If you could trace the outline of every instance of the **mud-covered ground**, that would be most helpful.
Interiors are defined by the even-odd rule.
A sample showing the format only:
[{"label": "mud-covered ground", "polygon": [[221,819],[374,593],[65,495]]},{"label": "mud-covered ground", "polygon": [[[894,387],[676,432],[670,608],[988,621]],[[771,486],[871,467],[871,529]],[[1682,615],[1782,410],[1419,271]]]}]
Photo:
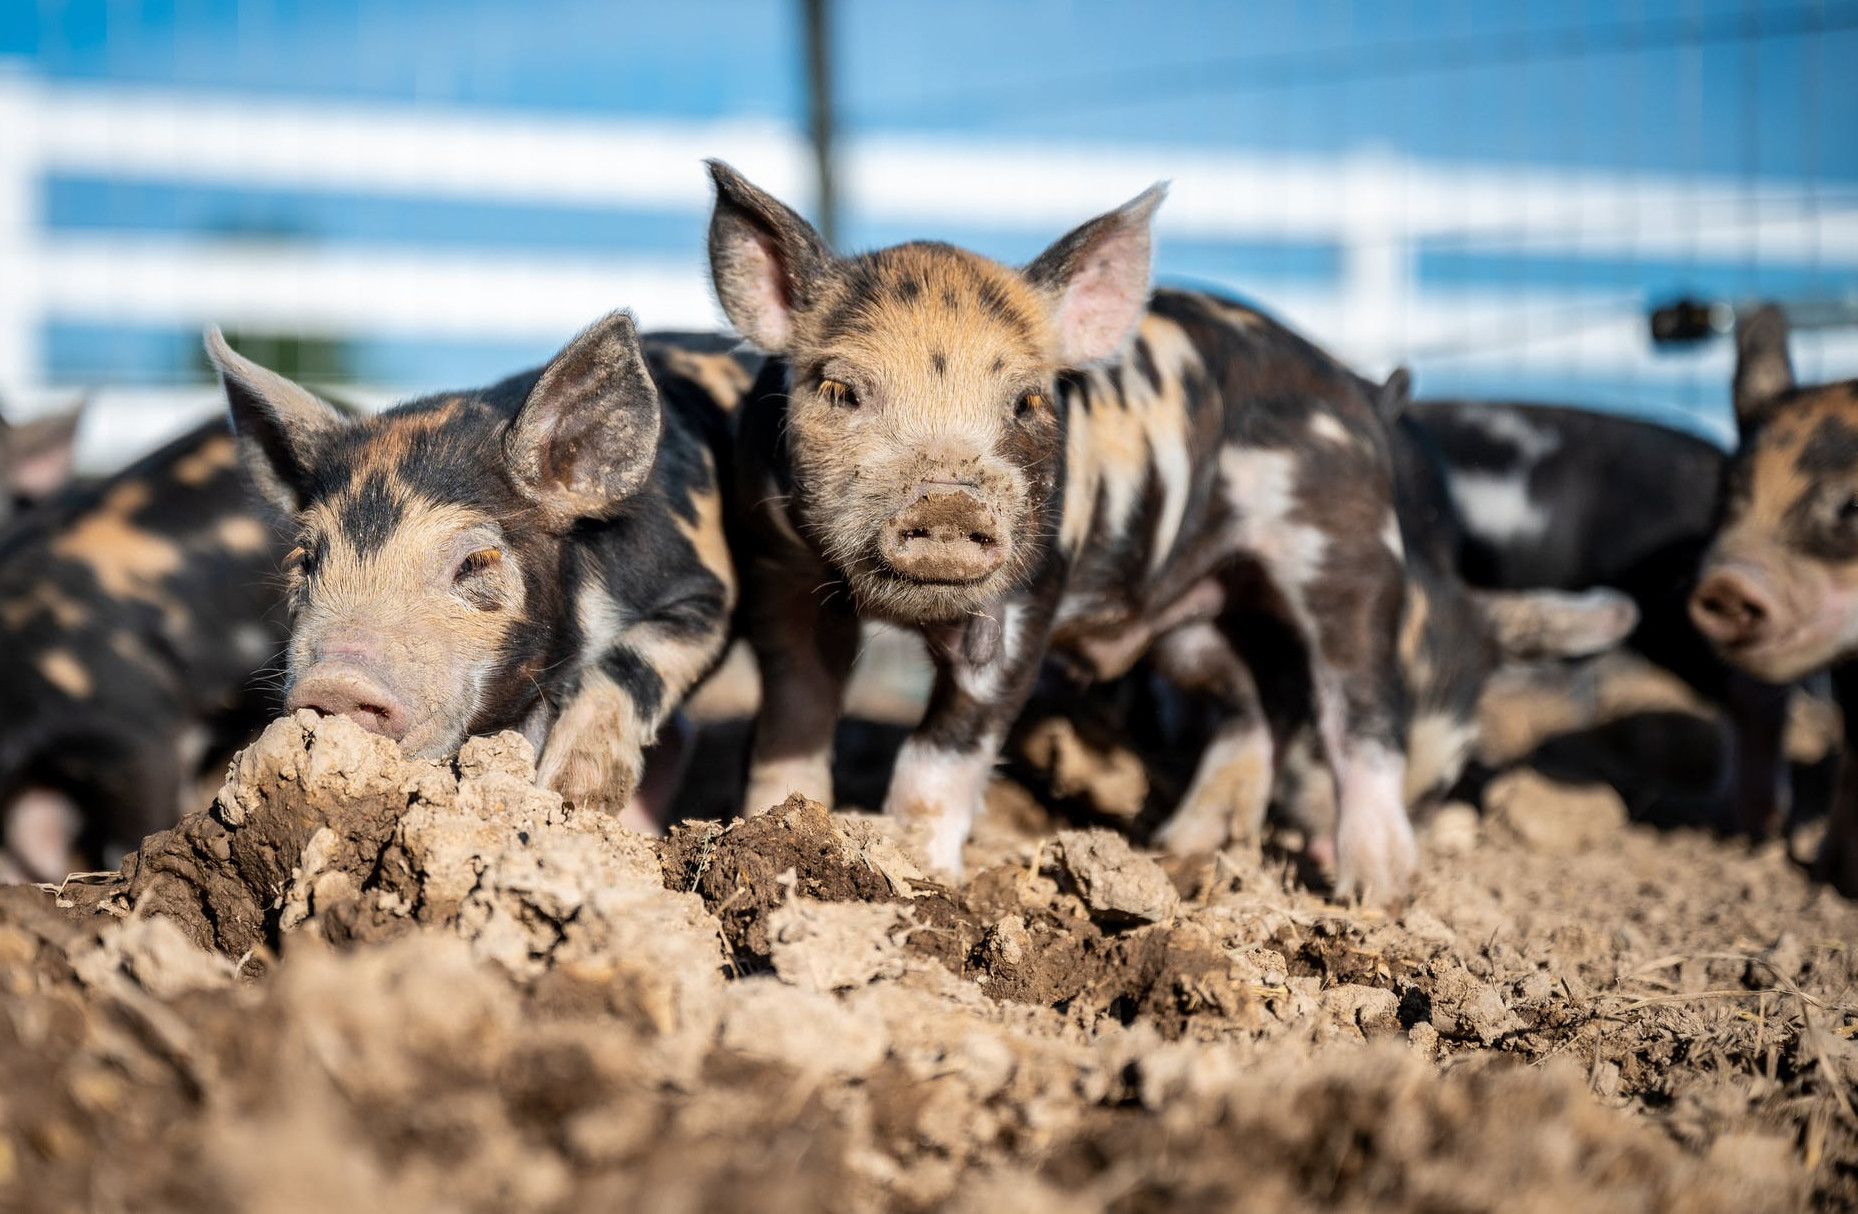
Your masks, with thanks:
[{"label": "mud-covered ground", "polygon": [[0,891],[0,1209],[250,1211],[1392,1210],[1772,1210],[1857,1208],[1858,908],[1807,882],[1779,844],[1755,852],[1693,832],[1632,824],[1618,794],[1521,772],[1490,785],[1484,814],[1452,805],[1425,826],[1426,874],[1396,912],[1335,906],[1310,889],[1280,847],[1161,864],[1112,830],[1052,819],[1015,784],[997,782],[958,890],[926,880],[884,822],[796,800],[747,823],[697,823],[650,841],[534,788],[528,747],[513,735],[471,742],[455,764],[415,762],[345,721],[300,715],[277,722],[239,758],[213,806],[149,841],[117,873]]}]

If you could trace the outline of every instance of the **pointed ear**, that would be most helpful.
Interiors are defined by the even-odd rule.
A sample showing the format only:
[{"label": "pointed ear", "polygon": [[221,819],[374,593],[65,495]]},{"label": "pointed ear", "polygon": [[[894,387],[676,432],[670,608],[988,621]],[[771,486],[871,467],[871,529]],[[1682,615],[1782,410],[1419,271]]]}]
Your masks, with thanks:
[{"label": "pointed ear", "polygon": [[205,343],[208,355],[219,372],[242,465],[260,494],[280,511],[293,515],[304,508],[313,470],[310,462],[321,439],[348,424],[341,413],[295,382],[240,355],[230,347],[217,325],[206,330]]},{"label": "pointed ear", "polygon": [[1407,367],[1401,366],[1395,369],[1375,393],[1376,410],[1384,422],[1390,424],[1397,420],[1411,402],[1411,374]]},{"label": "pointed ear", "polygon": [[8,479],[4,491],[21,500],[37,501],[53,494],[69,481],[73,470],[76,440],[82,409],[81,405],[62,413],[24,421],[10,427],[0,420],[0,469]]},{"label": "pointed ear", "polygon": [[656,460],[662,427],[661,400],[643,358],[632,316],[616,311],[583,331],[546,366],[506,432],[503,449],[516,484],[541,507],[551,525],[562,529],[580,519],[606,517],[643,486]]},{"label": "pointed ear", "polygon": [[731,324],[750,342],[767,353],[781,354],[789,351],[795,315],[811,306],[825,280],[836,272],[836,259],[817,232],[796,212],[753,185],[720,159],[706,162],[717,192],[708,235],[709,258],[716,295]]},{"label": "pointed ear", "polygon": [[1052,300],[1059,343],[1058,360],[1067,367],[1083,367],[1109,358],[1119,351],[1138,323],[1149,298],[1152,248],[1151,218],[1166,195],[1166,183],[1158,183],[1125,205],[1091,220],[1061,238],[1024,269],[1025,276]]},{"label": "pointed ear", "polygon": [[1736,335],[1738,358],[1734,381],[1734,407],[1738,425],[1745,429],[1757,418],[1765,405],[1795,385],[1788,347],[1788,325],[1784,312],[1776,305],[1766,304],[1745,319],[1738,321]]}]

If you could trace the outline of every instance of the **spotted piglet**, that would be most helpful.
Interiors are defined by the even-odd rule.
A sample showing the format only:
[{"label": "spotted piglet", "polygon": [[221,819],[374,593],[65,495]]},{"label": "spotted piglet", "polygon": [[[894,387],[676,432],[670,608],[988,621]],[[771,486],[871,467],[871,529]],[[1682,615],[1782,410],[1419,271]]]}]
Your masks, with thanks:
[{"label": "spotted piglet", "polygon": [[96,484],[71,487],[29,507],[0,532],[0,819],[5,823],[0,872],[57,880],[75,864],[105,864],[198,804],[196,784],[209,765],[243,743],[278,706],[263,674],[283,647],[284,627],[275,574],[287,544],[269,527],[247,489],[227,426],[219,420],[196,428]]},{"label": "spotted piglet", "polygon": [[1845,725],[1845,755],[1817,871],[1844,893],[1858,897],[1858,766],[1853,757],[1858,734],[1858,379],[1813,386],[1797,385],[1791,366],[1786,319],[1778,308],[1766,307],[1740,325],[1733,398],[1741,441],[1725,472],[1720,524],[1689,603],[1692,618],[1726,661],[1761,680],[1780,685],[1829,669]]},{"label": "spotted piglet", "polygon": [[[1257,613],[1278,621],[1303,645],[1320,729],[1341,791],[1339,882],[1344,893],[1397,896],[1415,870],[1415,848],[1403,807],[1405,699],[1397,661],[1403,563],[1386,436],[1364,384],[1327,355],[1247,306],[1206,293],[1150,290],[1150,218],[1163,197],[1159,187],[1076,229],[1019,270],[944,244],[915,243],[839,258],[797,214],[720,163],[710,165],[718,193],[709,236],[713,280],[727,317],[770,360],[744,406],[737,447],[741,500],[747,512],[744,613],[764,685],[744,809],[761,812],[795,790],[829,799],[831,738],[862,618],[919,629],[938,669],[927,713],[900,753],[885,808],[910,823],[932,864],[954,873],[998,751],[1047,651],[1061,652],[1102,679],[1123,673],[1157,640],[1178,629],[1211,624],[1244,652]],[[1234,663],[1224,688],[1235,735],[1269,759],[1270,737],[1244,664]],[[1268,775],[1249,795],[1269,797]]]},{"label": "spotted piglet", "polygon": [[629,316],[617,312],[583,332],[547,365],[481,390],[429,396],[365,419],[349,420],[291,381],[239,356],[213,331],[207,345],[222,377],[242,458],[258,487],[293,526],[297,543],[288,560],[287,705],[351,718],[418,755],[443,757],[470,735],[518,728],[538,747],[540,782],[581,806],[624,812],[635,827],[656,824],[631,803],[643,775],[645,752],[694,684],[718,661],[727,641],[736,583],[722,527],[718,471],[727,413],[751,372],[715,342],[640,340]]}]

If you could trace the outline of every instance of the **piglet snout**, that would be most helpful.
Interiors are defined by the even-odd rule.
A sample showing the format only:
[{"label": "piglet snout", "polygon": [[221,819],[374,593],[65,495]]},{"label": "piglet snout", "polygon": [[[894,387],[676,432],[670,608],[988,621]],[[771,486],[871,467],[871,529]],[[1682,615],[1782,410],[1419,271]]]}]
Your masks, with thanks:
[{"label": "piglet snout", "polygon": [[1692,594],[1689,607],[1693,621],[1709,640],[1722,647],[1744,647],[1760,641],[1775,615],[1772,599],[1755,579],[1734,569],[1719,569],[1706,574]]},{"label": "piglet snout", "polygon": [[411,726],[411,716],[405,704],[377,680],[352,666],[312,670],[294,685],[287,699],[288,709],[308,708],[326,716],[347,716],[368,731],[399,741],[405,737]]},{"label": "piglet snout", "polygon": [[922,581],[955,583],[979,581],[1001,567],[1007,559],[1008,546],[997,516],[966,482],[930,481],[919,487],[915,500],[887,522],[880,539],[880,556],[893,570],[907,577]]}]

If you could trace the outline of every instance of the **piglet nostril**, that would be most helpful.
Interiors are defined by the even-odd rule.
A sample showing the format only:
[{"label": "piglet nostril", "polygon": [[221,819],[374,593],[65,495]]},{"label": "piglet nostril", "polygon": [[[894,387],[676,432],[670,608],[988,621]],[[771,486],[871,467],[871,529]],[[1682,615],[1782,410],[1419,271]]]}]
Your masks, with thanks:
[{"label": "piglet nostril", "polygon": [[309,671],[292,689],[285,704],[290,709],[308,708],[324,716],[345,716],[369,732],[400,740],[410,729],[410,715],[404,705],[383,686],[363,672],[350,668],[325,669]]},{"label": "piglet nostril", "polygon": [[1732,571],[1720,571],[1707,576],[1692,595],[1691,615],[1698,628],[1710,639],[1720,645],[1747,645],[1760,639],[1773,613],[1767,595],[1751,579]]},{"label": "piglet nostril", "polygon": [[880,538],[880,557],[895,572],[920,581],[959,583],[979,581],[1005,564],[1008,547],[1002,543],[998,517],[968,486],[948,487],[942,482],[925,482],[936,488],[921,492],[892,520]]}]

